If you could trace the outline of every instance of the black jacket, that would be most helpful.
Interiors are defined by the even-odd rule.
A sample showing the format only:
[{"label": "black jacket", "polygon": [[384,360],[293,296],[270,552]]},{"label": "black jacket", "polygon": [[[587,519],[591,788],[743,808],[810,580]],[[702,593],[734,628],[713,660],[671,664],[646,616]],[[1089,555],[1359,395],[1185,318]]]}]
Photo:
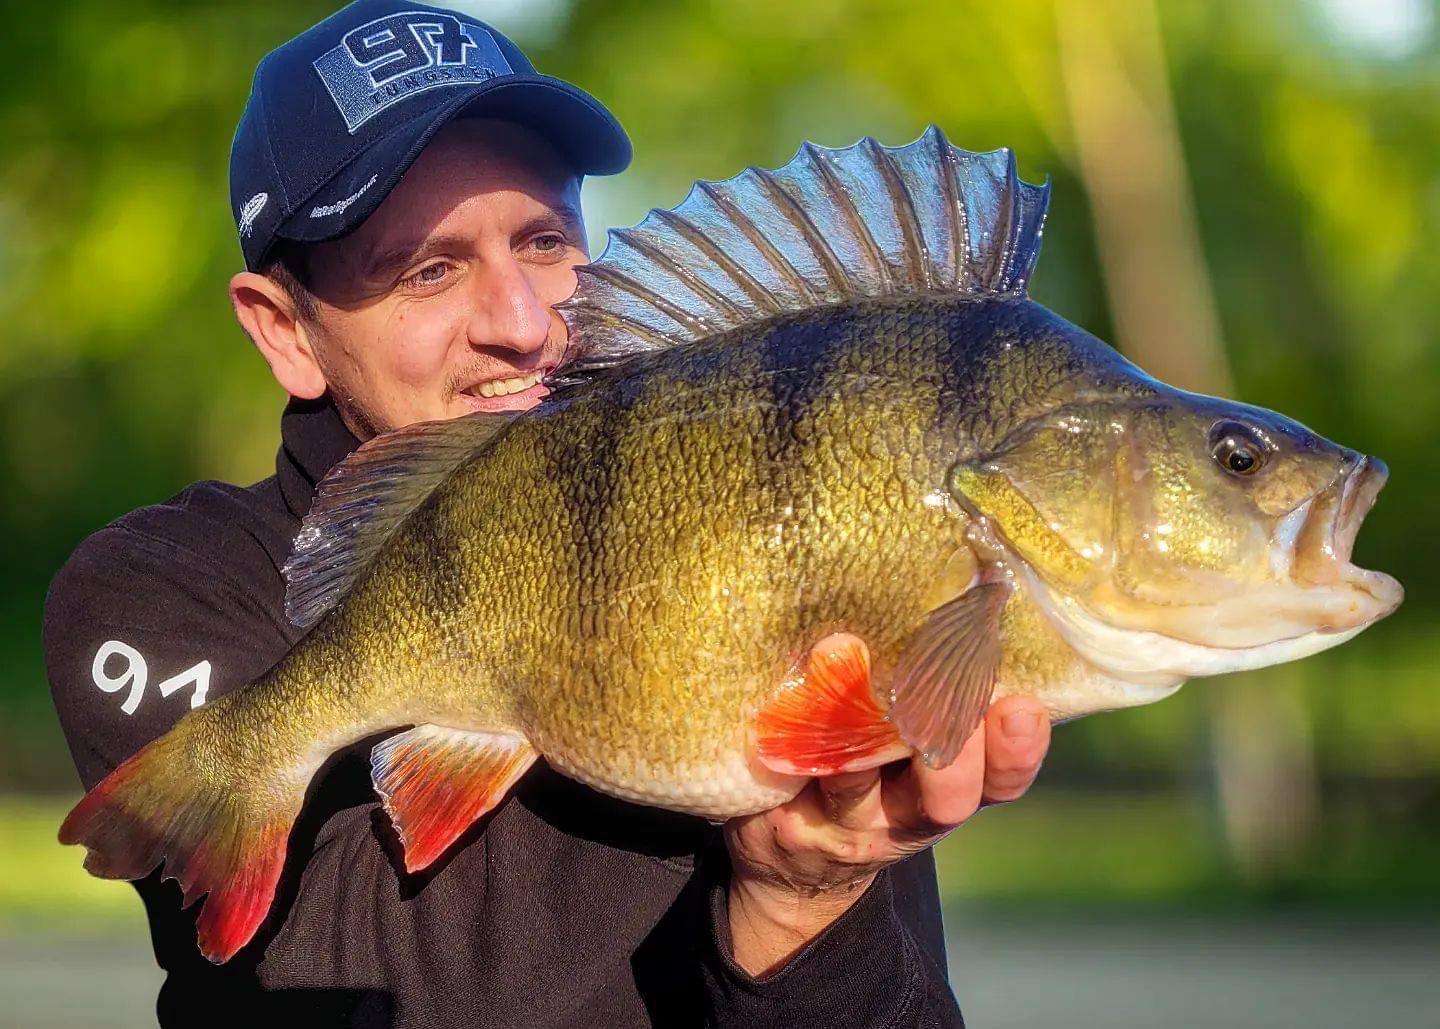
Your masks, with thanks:
[{"label": "black jacket", "polygon": [[[394,835],[371,790],[363,751],[340,756],[317,778],[293,835],[276,905],[255,941],[224,966],[211,966],[195,949],[194,909],[182,913],[178,887],[154,874],[136,885],[147,909],[157,961],[167,974],[157,1005],[164,1026],[295,1023],[311,1026],[687,1026],[805,1027],[958,1026],[962,1021],[948,986],[933,860],[928,851],[885,871],[860,901],[778,975],[760,982],[749,977],[728,958],[725,857],[718,830],[703,821],[610,799],[565,778],[538,762],[506,802],[435,866],[416,876],[401,872]],[[203,481],[162,504],[133,512],[84,541],[53,582],[44,621],[45,654],[55,705],[81,778],[87,789],[197,703],[244,685],[273,666],[302,635],[284,616],[281,568],[319,478],[357,445],[331,404],[292,404],[284,416],[276,476],[248,488]]]}]

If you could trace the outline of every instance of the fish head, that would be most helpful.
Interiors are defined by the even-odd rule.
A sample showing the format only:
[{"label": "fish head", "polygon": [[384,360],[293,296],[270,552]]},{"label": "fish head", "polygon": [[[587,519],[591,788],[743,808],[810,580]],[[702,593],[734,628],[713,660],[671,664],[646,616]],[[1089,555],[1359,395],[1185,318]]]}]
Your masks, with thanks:
[{"label": "fish head", "polygon": [[1112,675],[1138,682],[1173,685],[1189,677],[1252,668],[1300,657],[1341,643],[1398,607],[1404,592],[1395,578],[1357,567],[1350,559],[1358,529],[1388,477],[1384,463],[1326,440],[1293,420],[1261,408],[1154,386],[1101,402],[1075,402],[1029,420],[985,455],[956,464],[950,472],[950,491],[971,516],[972,546],[1011,576],[1083,657]]}]

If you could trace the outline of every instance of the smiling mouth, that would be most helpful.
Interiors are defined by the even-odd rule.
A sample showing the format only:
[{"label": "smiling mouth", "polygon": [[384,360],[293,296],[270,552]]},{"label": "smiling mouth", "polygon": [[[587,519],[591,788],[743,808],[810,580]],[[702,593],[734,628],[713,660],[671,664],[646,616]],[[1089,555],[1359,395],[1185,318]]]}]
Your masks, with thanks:
[{"label": "smiling mouth", "polygon": [[460,391],[465,394],[485,398],[502,397],[524,392],[540,383],[548,370],[542,368],[523,375],[480,382]]}]

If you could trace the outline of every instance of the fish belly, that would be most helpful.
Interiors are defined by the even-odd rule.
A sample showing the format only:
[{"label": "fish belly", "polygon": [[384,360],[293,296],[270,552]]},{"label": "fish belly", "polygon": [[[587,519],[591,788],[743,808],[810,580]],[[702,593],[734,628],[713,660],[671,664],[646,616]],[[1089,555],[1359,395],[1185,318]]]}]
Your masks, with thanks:
[{"label": "fish belly", "polygon": [[805,786],[806,778],[773,772],[754,760],[744,733],[736,740],[681,760],[658,759],[643,746],[630,746],[618,752],[602,752],[593,747],[570,745],[550,734],[531,731],[530,738],[551,765],[563,773],[602,792],[633,802],[717,820],[768,810],[791,799]]},{"label": "fish belly", "polygon": [[778,775],[762,768],[758,771],[739,754],[732,755],[730,759],[678,769],[662,769],[640,763],[613,766],[602,770],[587,764],[570,760],[562,753],[549,753],[546,758],[562,772],[600,791],[625,800],[709,818],[717,821],[770,809],[793,798],[806,781],[802,778]]}]

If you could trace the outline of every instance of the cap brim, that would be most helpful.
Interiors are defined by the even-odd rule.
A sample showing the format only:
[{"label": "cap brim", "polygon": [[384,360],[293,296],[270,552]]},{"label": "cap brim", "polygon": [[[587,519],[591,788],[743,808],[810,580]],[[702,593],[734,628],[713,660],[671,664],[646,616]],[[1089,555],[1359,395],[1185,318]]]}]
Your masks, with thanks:
[{"label": "cap brim", "polygon": [[336,238],[356,229],[381,204],[433,137],[447,124],[460,116],[487,116],[514,122],[542,134],[579,175],[615,174],[629,165],[632,145],[620,124],[599,102],[575,86],[558,79],[536,74],[506,76],[465,90],[446,104],[395,128],[362,151],[277,227],[275,237],[301,242],[317,242]]}]

